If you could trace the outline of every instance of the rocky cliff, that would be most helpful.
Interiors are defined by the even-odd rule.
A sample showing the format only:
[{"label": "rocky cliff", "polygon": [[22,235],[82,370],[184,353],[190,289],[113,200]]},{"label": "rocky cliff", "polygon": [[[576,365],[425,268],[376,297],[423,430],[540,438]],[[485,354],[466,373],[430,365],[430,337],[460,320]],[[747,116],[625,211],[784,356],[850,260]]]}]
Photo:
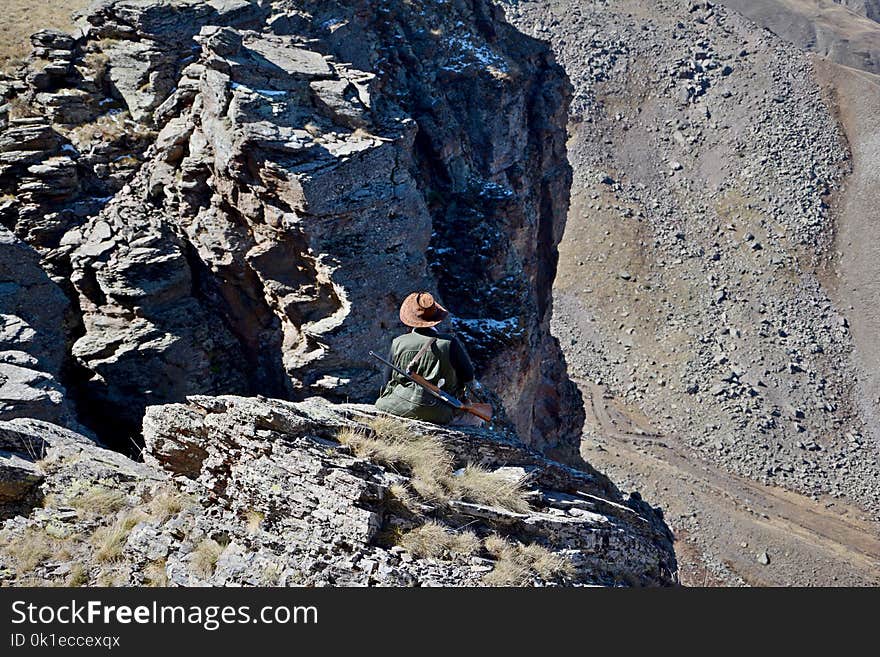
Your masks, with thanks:
[{"label": "rocky cliff", "polygon": [[[383,347],[399,327],[395,312],[402,298],[417,287],[436,289],[455,316],[454,327],[465,340],[484,382],[497,393],[512,424],[533,445],[572,458],[582,420],[578,394],[566,378],[564,360],[549,330],[551,288],[568,202],[571,175],[564,150],[569,85],[545,45],[513,29],[490,2],[377,3],[117,0],[93,4],[81,20],[81,37],[46,30],[32,37],[35,48],[23,77],[5,82],[0,185],[5,193],[0,218],[16,235],[39,250],[46,270],[67,294],[73,312],[64,382],[85,421],[106,434],[135,433],[147,404],[181,401],[186,394],[255,393],[295,399],[317,394],[335,400],[371,401],[382,379],[366,352]],[[117,421],[110,433],[94,418],[109,415]]]}]

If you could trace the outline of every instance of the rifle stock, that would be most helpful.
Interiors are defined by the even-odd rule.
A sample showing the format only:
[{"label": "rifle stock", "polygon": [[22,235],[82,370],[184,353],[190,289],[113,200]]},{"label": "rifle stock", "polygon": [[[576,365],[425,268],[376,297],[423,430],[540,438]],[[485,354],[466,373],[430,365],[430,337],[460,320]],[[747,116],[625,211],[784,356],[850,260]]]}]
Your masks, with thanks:
[{"label": "rifle stock", "polygon": [[[457,403],[452,405],[459,410],[469,413],[487,422],[491,422],[491,407],[487,404],[467,404],[458,400],[453,397]],[[452,397],[435,385],[431,383],[418,374],[413,372],[409,372],[408,377],[415,382],[423,387],[435,393],[435,395],[440,397],[448,402],[447,397]],[[486,407],[490,408],[487,414]]]}]

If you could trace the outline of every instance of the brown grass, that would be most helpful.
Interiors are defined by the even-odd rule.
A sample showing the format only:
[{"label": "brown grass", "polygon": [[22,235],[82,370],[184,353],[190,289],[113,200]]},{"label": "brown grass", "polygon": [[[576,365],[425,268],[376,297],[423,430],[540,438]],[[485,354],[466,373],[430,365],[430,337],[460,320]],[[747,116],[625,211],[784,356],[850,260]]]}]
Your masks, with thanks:
[{"label": "brown grass", "polygon": [[246,526],[249,533],[256,533],[260,531],[262,523],[265,518],[264,514],[256,510],[251,509],[246,511],[245,514]]},{"label": "brown grass", "polygon": [[[530,507],[525,495],[525,479],[513,481],[475,465],[467,465],[458,476],[454,476],[452,470],[453,458],[438,438],[418,432],[413,424],[388,416],[379,416],[368,421],[369,429],[346,428],[336,436],[340,442],[351,447],[358,456],[378,462],[411,476],[410,486],[423,499],[429,502],[445,503],[452,499],[462,499],[470,502],[500,507],[518,513],[528,512]],[[412,500],[404,486],[397,484],[391,492],[405,506],[412,507]]]},{"label": "brown grass", "polygon": [[64,586],[71,587],[79,587],[86,586],[89,581],[89,572],[85,565],[81,563],[74,563],[71,568],[70,572]]},{"label": "brown grass", "polygon": [[125,542],[132,529],[138,524],[149,519],[145,513],[139,510],[130,510],[119,515],[113,524],[98,528],[91,539],[96,550],[95,559],[102,562],[108,562],[117,561],[121,558]]},{"label": "brown grass", "polygon": [[499,507],[518,513],[527,513],[531,508],[525,496],[525,490],[526,478],[511,480],[489,471],[477,465],[469,464],[452,481],[452,486],[454,491],[460,499],[474,503]]},{"label": "brown grass", "polygon": [[93,486],[86,490],[79,493],[70,500],[70,505],[80,511],[96,515],[102,516],[117,512],[126,505],[126,495],[119,490],[111,489],[100,486]]},{"label": "brown grass", "polygon": [[379,462],[394,469],[400,469],[410,473],[412,480],[412,486],[420,496],[427,500],[443,501],[449,498],[444,483],[451,472],[451,458],[439,440],[434,437],[416,433],[411,424],[387,417],[379,417],[370,421],[371,431],[352,429],[345,429],[337,436],[341,443],[349,445],[358,456]]},{"label": "brown grass", "polygon": [[485,544],[486,550],[497,559],[493,570],[484,576],[484,582],[492,586],[523,586],[530,583],[533,578],[538,577],[546,581],[563,576],[572,576],[574,567],[566,557],[556,554],[544,547],[537,544],[526,545],[509,541],[494,534],[486,539]]},{"label": "brown grass", "polygon": [[13,558],[15,571],[20,576],[32,573],[36,567],[55,553],[58,547],[58,542],[47,534],[40,528],[28,527],[12,541],[5,544],[5,552]]},{"label": "brown grass", "polygon": [[213,539],[208,538],[201,541],[196,547],[191,555],[191,564],[196,572],[204,577],[209,577],[214,571],[217,562],[225,547]]},{"label": "brown grass", "polygon": [[154,519],[160,522],[164,522],[184,510],[198,506],[198,502],[193,496],[183,493],[173,486],[169,485],[157,490],[148,504],[149,515]]},{"label": "brown grass", "polygon": [[168,587],[168,582],[165,559],[161,559],[149,563],[145,566],[144,571],[145,582],[148,587]]},{"label": "brown grass", "polygon": [[455,555],[469,556],[480,550],[480,539],[470,531],[457,531],[453,530],[433,521],[430,521],[402,535],[400,545],[415,556],[425,558],[449,558]]},{"label": "brown grass", "polygon": [[96,585],[103,587],[117,587],[122,585],[125,581],[125,575],[119,570],[108,570],[99,572],[96,579]]},{"label": "brown grass", "polygon": [[127,110],[122,112],[103,114],[90,123],[78,125],[67,131],[66,135],[78,150],[87,150],[93,143],[114,142],[129,134],[136,137],[133,124],[129,122],[129,116]]}]

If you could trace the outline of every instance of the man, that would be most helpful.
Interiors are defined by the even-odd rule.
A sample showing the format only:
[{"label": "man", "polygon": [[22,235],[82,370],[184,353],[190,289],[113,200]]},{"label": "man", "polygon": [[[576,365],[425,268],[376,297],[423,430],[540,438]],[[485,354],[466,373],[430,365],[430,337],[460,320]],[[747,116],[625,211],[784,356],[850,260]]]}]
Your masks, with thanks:
[{"label": "man", "polygon": [[[404,371],[413,371],[458,399],[463,396],[468,385],[474,382],[474,368],[463,346],[454,335],[439,332],[434,328],[448,317],[448,311],[443,307],[427,292],[415,292],[406,297],[400,308],[399,319],[413,330],[394,339],[389,359],[393,364]],[[379,410],[399,416],[442,424],[465,423],[466,419],[455,409],[412,381],[392,371],[375,405]]]}]

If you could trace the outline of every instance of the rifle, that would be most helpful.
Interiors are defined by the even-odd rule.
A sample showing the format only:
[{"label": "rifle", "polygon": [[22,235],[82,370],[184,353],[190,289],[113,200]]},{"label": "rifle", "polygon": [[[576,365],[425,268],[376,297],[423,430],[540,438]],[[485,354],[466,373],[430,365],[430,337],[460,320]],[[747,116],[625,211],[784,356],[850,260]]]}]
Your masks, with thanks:
[{"label": "rifle", "polygon": [[369,351],[369,355],[375,358],[394,371],[420,386],[437,398],[456,409],[473,415],[487,422],[491,422],[492,416],[492,408],[487,404],[468,404],[461,401],[430,382],[420,375],[412,371],[405,371],[395,365],[372,351]]}]

